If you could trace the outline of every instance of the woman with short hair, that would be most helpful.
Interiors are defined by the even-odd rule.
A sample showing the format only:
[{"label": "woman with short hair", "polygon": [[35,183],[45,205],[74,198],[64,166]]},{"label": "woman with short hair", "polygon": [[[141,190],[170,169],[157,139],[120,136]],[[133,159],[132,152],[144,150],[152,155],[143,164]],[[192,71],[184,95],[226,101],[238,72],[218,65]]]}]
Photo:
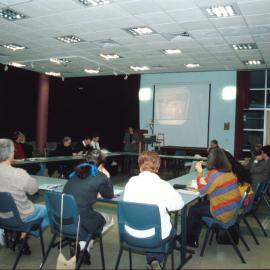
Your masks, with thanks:
[{"label": "woman with short hair", "polygon": [[204,224],[201,218],[204,216],[212,217],[225,223],[229,222],[233,218],[241,199],[241,195],[239,190],[236,176],[233,174],[231,165],[226,156],[223,150],[217,147],[210,150],[208,157],[207,166],[208,172],[206,178],[201,177],[203,173],[202,166],[202,162],[198,162],[196,166],[197,172],[197,182],[199,191],[201,196],[209,195],[209,201],[205,202],[201,202],[189,208],[187,223],[187,245],[194,247],[198,247],[199,245],[198,241],[202,226]]}]

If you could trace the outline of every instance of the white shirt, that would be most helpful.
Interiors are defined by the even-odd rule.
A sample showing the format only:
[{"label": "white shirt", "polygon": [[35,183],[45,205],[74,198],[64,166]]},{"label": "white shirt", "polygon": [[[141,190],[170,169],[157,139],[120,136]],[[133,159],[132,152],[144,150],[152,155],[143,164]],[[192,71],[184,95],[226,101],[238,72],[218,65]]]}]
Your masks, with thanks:
[{"label": "white shirt", "polygon": [[99,142],[96,142],[92,140],[91,145],[93,148],[94,149],[100,150],[100,147]]},{"label": "white shirt", "polygon": [[[167,211],[176,211],[181,209],[184,205],[183,199],[179,193],[175,191],[173,187],[167,182],[163,180],[156,174],[151,172],[146,171],[141,173],[137,176],[132,177],[128,182],[125,187],[123,199],[125,201],[141,203],[153,204],[158,205],[161,219],[162,240],[168,237],[171,231],[172,225],[170,221],[170,217]],[[128,232],[132,234],[137,237],[145,238],[145,237],[149,236],[148,232],[142,231],[138,231],[133,233],[130,231]]]}]

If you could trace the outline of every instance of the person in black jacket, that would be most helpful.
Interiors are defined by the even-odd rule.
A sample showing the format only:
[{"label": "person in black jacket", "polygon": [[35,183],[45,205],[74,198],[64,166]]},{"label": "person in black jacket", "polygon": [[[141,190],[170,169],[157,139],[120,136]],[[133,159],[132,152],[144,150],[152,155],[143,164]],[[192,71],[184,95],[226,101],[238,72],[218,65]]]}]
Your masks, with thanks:
[{"label": "person in black jacket", "polygon": [[92,150],[93,150],[93,147],[91,145],[91,138],[90,136],[86,136],[83,140],[83,141],[77,143],[74,148],[73,151],[72,155],[77,155],[86,154]]},{"label": "person in black jacket", "polygon": [[[74,176],[68,181],[63,190],[63,193],[69,194],[73,195],[77,204],[78,209],[81,219],[81,227],[89,233],[93,234],[97,233],[102,232],[104,226],[106,221],[103,215],[93,209],[93,205],[96,203],[97,199],[100,195],[105,198],[112,198],[114,195],[113,186],[108,171],[103,167],[103,162],[105,162],[105,158],[99,150],[92,150],[86,158],[87,163],[83,163],[75,167]],[[80,241],[80,245],[81,251],[84,247],[86,242]],[[90,258],[89,252],[87,257]],[[87,260],[86,263],[90,263]]]}]

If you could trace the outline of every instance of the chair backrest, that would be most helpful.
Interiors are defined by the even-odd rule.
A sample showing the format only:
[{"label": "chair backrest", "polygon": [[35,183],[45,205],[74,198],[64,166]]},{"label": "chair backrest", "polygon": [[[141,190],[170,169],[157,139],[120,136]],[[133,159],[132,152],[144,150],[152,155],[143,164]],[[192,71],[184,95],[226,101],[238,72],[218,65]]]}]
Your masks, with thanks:
[{"label": "chair backrest", "polygon": [[3,228],[8,230],[21,231],[25,231],[26,229],[26,223],[23,223],[14,200],[12,196],[9,192],[0,192],[0,228]]},{"label": "chair backrest", "polygon": [[[76,238],[78,222],[79,222],[79,216],[76,203],[74,197],[71,195],[64,194],[63,198],[63,202],[62,225],[62,236],[70,238]],[[61,206],[62,194],[57,192],[45,192],[45,201],[47,208],[50,225],[52,233],[60,233],[61,221]]]},{"label": "chair backrest", "polygon": [[248,197],[248,195],[250,191],[251,187],[249,186],[245,191],[241,198],[241,199],[238,206],[236,210],[233,218],[227,223],[225,224],[229,226],[231,226],[233,225],[237,222],[239,218],[239,213],[240,215],[241,211],[244,211],[244,208],[245,202]]},{"label": "chair backrest", "polygon": [[[124,243],[130,246],[142,248],[153,248],[158,247],[162,244],[161,225],[160,214],[159,209],[157,205],[137,203],[121,201],[118,204],[117,212],[118,214],[118,222],[120,241],[122,243]],[[138,233],[144,232],[147,236],[143,239]]]}]

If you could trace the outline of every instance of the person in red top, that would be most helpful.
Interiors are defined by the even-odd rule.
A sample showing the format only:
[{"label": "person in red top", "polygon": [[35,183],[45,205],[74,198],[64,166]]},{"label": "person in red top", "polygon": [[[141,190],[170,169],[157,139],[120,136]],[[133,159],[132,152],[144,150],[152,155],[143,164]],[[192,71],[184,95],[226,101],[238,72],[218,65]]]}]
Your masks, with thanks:
[{"label": "person in red top", "polygon": [[14,156],[15,159],[24,159],[26,157],[25,154],[22,144],[25,142],[25,137],[23,133],[19,131],[15,131],[12,136],[14,144],[15,151]]}]

